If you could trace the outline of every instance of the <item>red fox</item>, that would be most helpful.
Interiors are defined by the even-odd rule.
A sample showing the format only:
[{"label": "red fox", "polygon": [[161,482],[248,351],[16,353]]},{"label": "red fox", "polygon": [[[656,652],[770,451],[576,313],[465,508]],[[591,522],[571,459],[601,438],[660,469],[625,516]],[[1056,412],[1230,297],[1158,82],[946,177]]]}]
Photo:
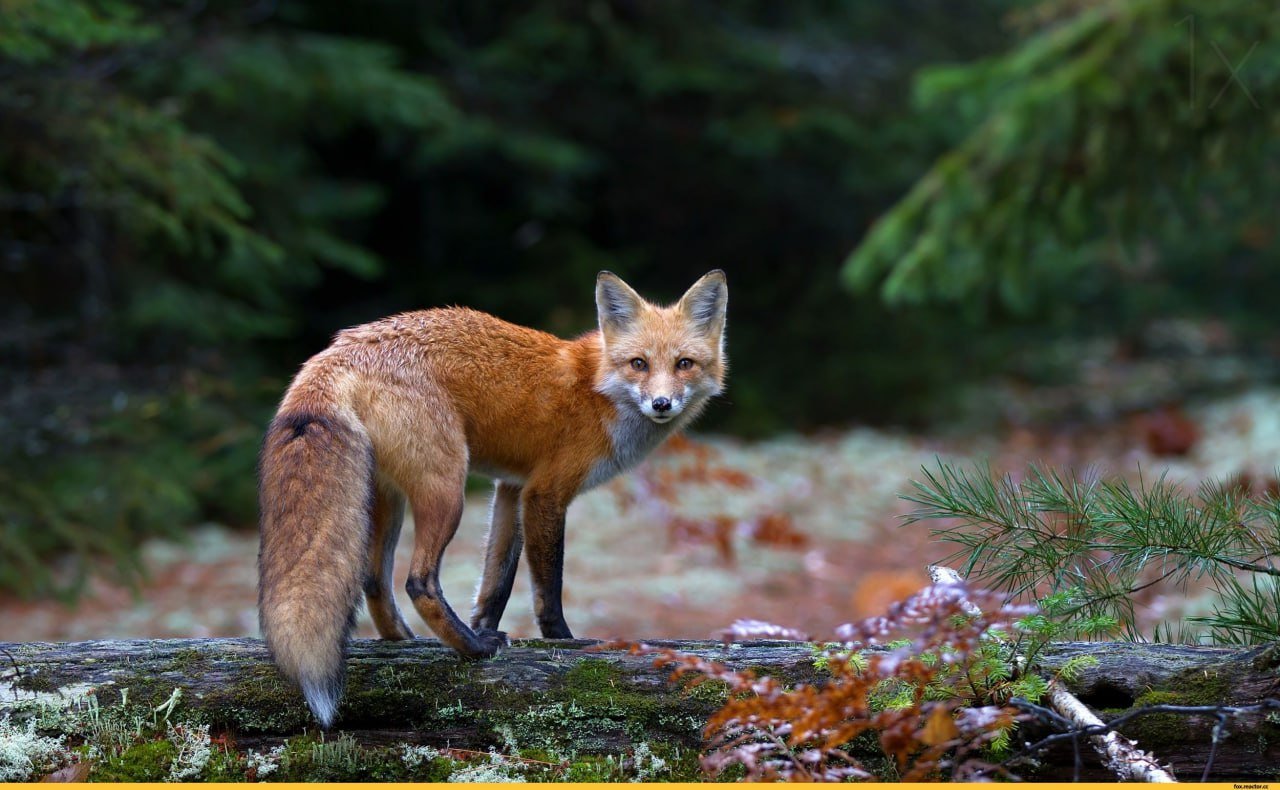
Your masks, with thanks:
[{"label": "red fox", "polygon": [[[595,292],[599,329],[569,341],[462,307],[404,313],[340,332],[330,346],[306,362],[291,384],[266,434],[260,465],[259,613],[262,632],[276,664],[302,691],[311,710],[325,729],[332,724],[343,688],[345,651],[362,589],[376,630],[385,640],[414,637],[392,597],[392,564],[406,504],[413,515],[414,547],[406,589],[422,619],[443,642],[467,657],[491,657],[507,639],[497,627],[509,598],[522,549],[527,545],[537,624],[545,638],[572,638],[561,605],[565,511],[576,495],[628,469],[699,413],[722,390],[727,363],[724,347],[728,285],[722,270],[703,275],[673,307],[651,305],[612,272],[599,273]],[[483,574],[468,627],[445,601],[439,581],[439,562],[459,523],[468,470],[496,480]]]}]

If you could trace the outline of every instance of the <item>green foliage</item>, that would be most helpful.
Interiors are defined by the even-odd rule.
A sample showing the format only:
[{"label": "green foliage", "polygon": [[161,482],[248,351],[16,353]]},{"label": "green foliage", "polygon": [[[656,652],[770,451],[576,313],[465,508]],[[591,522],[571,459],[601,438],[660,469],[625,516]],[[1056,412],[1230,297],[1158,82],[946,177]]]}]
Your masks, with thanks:
[{"label": "green foliage", "polygon": [[0,28],[0,57],[28,67],[55,62],[67,51],[85,51],[97,48],[153,43],[162,33],[162,27],[141,21],[139,8],[125,2],[105,2],[90,4],[74,0],[6,0],[0,7],[6,22]]},{"label": "green foliage", "polygon": [[137,575],[135,545],[148,534],[176,536],[184,525],[205,517],[249,524],[254,512],[254,462],[258,437],[283,380],[264,380],[252,344],[298,330],[302,314],[295,297],[330,271],[368,278],[382,272],[382,261],[342,231],[380,208],[382,186],[328,171],[320,155],[326,142],[365,129],[388,144],[429,134],[457,114],[431,77],[403,70],[393,47],[296,28],[247,23],[237,9],[68,1],[49,3],[6,2],[0,15],[0,237],[16,277],[0,304],[11,311],[0,335],[0,360],[16,387],[0,426],[1,586],[30,595],[75,593],[89,568],[107,558],[126,578]]},{"label": "green foliage", "polygon": [[[456,113],[431,77],[401,70],[395,50],[379,43],[337,38],[313,31],[249,25],[211,10],[206,18],[158,6],[69,2],[15,5],[16,25],[0,25],[0,61],[7,69],[0,91],[0,122],[8,142],[0,147],[0,167],[13,208],[0,214],[0,231],[15,239],[44,238],[72,250],[21,251],[22,267],[57,266],[79,244],[80,263],[126,296],[114,304],[107,327],[121,344],[151,343],[150,332],[173,333],[177,340],[228,341],[280,335],[296,327],[297,312],[288,309],[290,289],[317,281],[326,265],[368,278],[382,271],[376,256],[333,233],[332,226],[365,218],[379,206],[380,188],[326,172],[315,151],[274,142],[309,137],[318,145],[358,128],[372,129],[389,141],[428,133],[450,122]],[[28,273],[33,297],[48,299],[37,269]],[[201,48],[200,57],[179,57],[188,46]]]},{"label": "green foliage", "polygon": [[1049,638],[1064,635],[1098,636],[1120,627],[1130,638],[1144,637],[1135,623],[1134,594],[1163,581],[1185,589],[1190,582],[1205,582],[1218,599],[1214,614],[1190,618],[1181,631],[1184,639],[1208,638],[1227,645],[1271,642],[1280,631],[1280,609],[1275,606],[1280,570],[1268,559],[1280,553],[1280,502],[1270,495],[1253,500],[1237,486],[1206,482],[1193,497],[1164,479],[1135,487],[1125,480],[1080,479],[1033,466],[1020,483],[1008,476],[994,478],[988,470],[961,471],[941,463],[936,471],[926,470],[907,499],[918,506],[907,521],[945,520],[933,534],[959,547],[947,561],[961,561],[964,578],[1021,596],[1048,591],[1043,615],[1029,619],[1022,625]]},{"label": "green foliage", "polygon": [[105,404],[91,393],[65,392],[64,403],[36,426],[7,425],[0,417],[0,430],[19,431],[32,466],[0,465],[0,545],[4,548],[0,569],[0,586],[32,596],[54,594],[70,599],[79,591],[88,570],[111,571],[128,581],[143,573],[134,549],[147,536],[182,537],[183,526],[205,516],[242,524],[252,520],[255,491],[254,469],[257,437],[268,410],[244,401],[253,386],[194,374],[172,391],[136,391],[121,381],[110,388]]},{"label": "green foliage", "polygon": [[1277,162],[1276,106],[1262,99],[1280,88],[1280,8],[1247,0],[1106,0],[1094,3],[1054,0],[1023,11],[1020,21],[1030,35],[1010,52],[969,65],[928,69],[916,84],[921,105],[957,119],[971,131],[955,148],[941,157],[894,208],[882,217],[845,264],[844,279],[858,288],[876,287],[889,303],[960,302],[973,306],[998,305],[1023,313],[1066,301],[1085,305],[1112,285],[1145,280],[1153,258],[1167,267],[1196,269],[1206,281],[1223,278],[1204,262],[1231,257],[1239,268],[1274,262],[1278,251],[1268,218],[1277,193],[1269,174]]},{"label": "green foliage", "polygon": [[1079,586],[1055,592],[1038,599],[1038,612],[1018,622],[1019,629],[1034,636],[1040,643],[1046,644],[1056,639],[1077,638],[1091,639],[1104,637],[1115,630],[1118,625],[1117,619],[1108,614],[1082,612],[1079,603],[1085,595]]},{"label": "green foliage", "polygon": [[[0,411],[1,588],[73,593],[90,558],[105,555],[129,575],[136,541],[205,518],[246,525],[253,521],[252,461],[261,430],[290,373],[337,329],[402,309],[461,302],[568,335],[593,324],[590,282],[599,268],[619,270],[648,294],[675,296],[670,284],[719,265],[734,272],[734,348],[755,359],[735,372],[733,401],[709,416],[742,432],[813,427],[860,409],[871,415],[924,407],[929,389],[966,369],[954,320],[891,314],[866,298],[853,310],[831,283],[846,244],[945,142],[944,124],[919,124],[906,98],[907,79],[919,64],[988,52],[1003,38],[987,21],[1003,0],[927,1],[911,8],[749,3],[724,8],[678,3],[371,3],[354,16],[348,3],[182,4],[159,0],[0,0],[0,255],[7,287],[0,290],[0,376],[14,383]],[[813,349],[823,360],[797,378],[795,349]],[[886,336],[889,321],[902,321],[908,331]],[[160,401],[157,414],[135,406]]]}]

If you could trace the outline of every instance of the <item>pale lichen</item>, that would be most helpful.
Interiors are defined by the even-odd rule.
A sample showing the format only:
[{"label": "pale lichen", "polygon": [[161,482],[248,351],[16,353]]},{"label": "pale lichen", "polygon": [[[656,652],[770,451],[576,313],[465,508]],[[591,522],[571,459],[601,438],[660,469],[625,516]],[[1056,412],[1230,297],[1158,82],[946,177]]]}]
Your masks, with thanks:
[{"label": "pale lichen", "polygon": [[73,756],[64,745],[64,736],[50,737],[39,734],[34,720],[29,721],[23,726],[13,724],[6,714],[0,721],[0,782],[12,782],[27,781],[37,774],[50,772],[72,761]]},{"label": "pale lichen", "polygon": [[411,771],[417,769],[437,758],[442,754],[436,749],[429,746],[404,743],[400,746],[399,754],[401,762]]},{"label": "pale lichen", "polygon": [[641,740],[634,748],[632,758],[633,769],[635,773],[634,782],[649,782],[658,781],[670,775],[670,769],[666,760],[655,754],[647,742]]},{"label": "pale lichen", "polygon": [[451,773],[447,781],[451,783],[523,783],[528,780],[522,775],[523,767],[519,762],[509,760],[497,752],[490,752],[489,761],[463,767]]},{"label": "pale lichen", "polygon": [[212,756],[212,745],[209,733],[209,725],[178,725],[168,724],[167,735],[176,748],[176,754],[169,770],[168,781],[175,782],[196,781],[202,776]]},{"label": "pale lichen", "polygon": [[251,749],[245,755],[247,769],[259,780],[264,779],[278,770],[287,747],[283,744],[274,747],[264,754]]}]

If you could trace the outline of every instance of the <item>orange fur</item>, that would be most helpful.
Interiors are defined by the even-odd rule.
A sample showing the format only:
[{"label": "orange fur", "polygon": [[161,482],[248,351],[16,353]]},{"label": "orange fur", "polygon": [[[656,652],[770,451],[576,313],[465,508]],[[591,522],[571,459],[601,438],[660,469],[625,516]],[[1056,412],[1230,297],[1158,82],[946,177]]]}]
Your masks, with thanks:
[{"label": "orange fur", "polygon": [[[264,443],[261,467],[260,613],[264,637],[283,672],[301,686],[313,711],[326,727],[332,722],[343,682],[342,656],[362,587],[376,627],[384,638],[401,639],[413,636],[390,594],[391,562],[406,502],[414,517],[415,543],[408,589],[416,610],[439,638],[466,656],[491,656],[506,640],[498,627],[522,549],[527,548],[539,626],[547,638],[571,636],[560,609],[565,510],[578,492],[623,471],[695,416],[722,387],[725,370],[723,347],[727,290],[722,272],[706,274],[674,307],[649,305],[613,274],[600,273],[596,292],[601,329],[568,341],[461,307],[401,314],[340,332],[331,346],[306,362],[285,395]],[[442,597],[438,579],[440,558],[458,526],[468,469],[498,480],[484,572],[470,626],[463,623]]]}]

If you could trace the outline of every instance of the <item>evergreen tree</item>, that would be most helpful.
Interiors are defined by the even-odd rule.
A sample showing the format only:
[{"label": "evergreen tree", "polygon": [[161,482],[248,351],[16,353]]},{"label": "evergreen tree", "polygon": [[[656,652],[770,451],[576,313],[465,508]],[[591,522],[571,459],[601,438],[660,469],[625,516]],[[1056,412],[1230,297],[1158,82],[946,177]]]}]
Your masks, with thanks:
[{"label": "evergreen tree", "polygon": [[[1102,298],[1110,308],[1125,304],[1114,286],[1140,284],[1161,290],[1165,306],[1187,308],[1186,294],[1224,293],[1242,302],[1232,313],[1270,311],[1257,294],[1276,284],[1277,236],[1270,230],[1277,191],[1280,55],[1280,7],[1241,0],[1174,2],[1170,0],[1056,0],[1031,6],[1017,17],[1027,37],[1010,52],[968,65],[930,69],[917,83],[920,103],[955,116],[970,130],[962,142],[945,154],[873,228],[845,265],[845,281],[861,288],[875,287],[889,303],[956,302],[1028,313],[1066,302],[1078,307]],[[1232,301],[1203,299],[1211,309]]]}]

